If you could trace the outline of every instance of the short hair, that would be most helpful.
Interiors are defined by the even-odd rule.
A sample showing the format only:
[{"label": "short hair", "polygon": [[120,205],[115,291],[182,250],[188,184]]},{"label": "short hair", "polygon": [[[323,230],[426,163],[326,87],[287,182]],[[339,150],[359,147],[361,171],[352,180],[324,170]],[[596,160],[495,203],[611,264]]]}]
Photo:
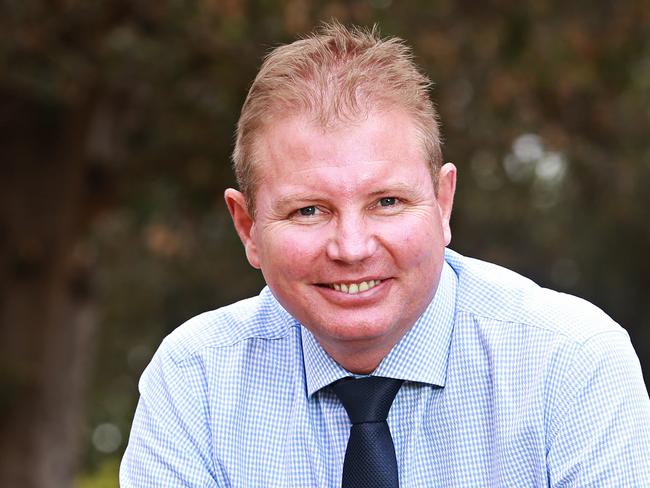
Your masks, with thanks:
[{"label": "short hair", "polygon": [[416,67],[411,49],[400,39],[395,37],[382,39],[376,24],[372,29],[348,28],[337,22],[323,23],[317,31],[290,44],[277,47],[267,55],[248,93],[237,125],[235,145],[232,157],[238,185],[245,197],[252,217],[255,213],[254,197],[257,186],[255,152],[255,137],[275,119],[300,114],[312,115],[314,122],[326,129],[342,122],[350,122],[361,119],[375,108],[397,108],[405,110],[414,120],[425,156],[429,163],[434,185],[437,190],[437,176],[442,162],[441,143],[436,111],[429,95],[431,80]]}]

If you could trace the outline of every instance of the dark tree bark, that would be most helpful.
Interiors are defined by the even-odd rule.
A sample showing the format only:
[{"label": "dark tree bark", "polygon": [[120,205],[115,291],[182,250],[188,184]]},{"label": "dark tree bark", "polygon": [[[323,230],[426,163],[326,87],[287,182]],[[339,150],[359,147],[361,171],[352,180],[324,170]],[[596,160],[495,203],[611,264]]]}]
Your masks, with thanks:
[{"label": "dark tree bark", "polygon": [[90,106],[62,107],[41,100],[23,99],[17,94],[0,89],[0,310],[0,487],[71,487],[76,467],[83,405],[83,396],[95,324],[89,278],[89,262],[84,252],[81,239],[86,219],[86,164],[83,147],[89,124]]}]

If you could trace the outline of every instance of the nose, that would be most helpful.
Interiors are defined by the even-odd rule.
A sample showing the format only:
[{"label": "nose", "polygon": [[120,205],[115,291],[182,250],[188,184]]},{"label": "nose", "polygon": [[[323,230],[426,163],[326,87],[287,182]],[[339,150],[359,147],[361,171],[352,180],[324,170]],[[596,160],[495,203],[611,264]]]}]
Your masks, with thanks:
[{"label": "nose", "polygon": [[355,263],[363,261],[373,255],[376,251],[378,246],[376,237],[368,223],[362,217],[340,215],[336,222],[334,233],[327,246],[327,254],[330,259],[347,263]]}]

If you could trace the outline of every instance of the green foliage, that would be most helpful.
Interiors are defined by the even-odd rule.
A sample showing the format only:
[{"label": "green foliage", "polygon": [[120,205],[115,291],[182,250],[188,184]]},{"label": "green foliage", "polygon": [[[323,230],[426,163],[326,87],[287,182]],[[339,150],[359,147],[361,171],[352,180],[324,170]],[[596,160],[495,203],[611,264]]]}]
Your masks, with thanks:
[{"label": "green foliage", "polygon": [[115,488],[118,484],[118,479],[119,461],[116,457],[111,457],[103,460],[103,461],[96,471],[79,477],[75,484],[75,488]]}]

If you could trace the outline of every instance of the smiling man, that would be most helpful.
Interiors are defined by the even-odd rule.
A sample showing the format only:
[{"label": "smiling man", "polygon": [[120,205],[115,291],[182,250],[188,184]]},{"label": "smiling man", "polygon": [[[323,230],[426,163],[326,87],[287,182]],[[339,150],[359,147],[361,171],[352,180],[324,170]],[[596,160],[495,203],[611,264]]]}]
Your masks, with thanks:
[{"label": "smiling man", "polygon": [[299,113],[276,120],[258,136],[257,152],[259,180],[255,194],[255,219],[251,218],[244,195],[233,189],[226,190],[226,200],[251,264],[261,270],[274,296],[290,314],[309,330],[332,359],[350,372],[370,373],[410,329],[433,299],[444,260],[444,249],[450,240],[449,220],[451,212],[456,170],[450,163],[439,169],[437,196],[426,155],[422,150],[415,125],[408,114],[395,107],[371,109],[358,120],[324,130],[309,114]]},{"label": "smiling man", "polygon": [[193,318],[165,339],[140,381],[141,396],[119,478],[123,487],[160,486],[221,487],[650,486],[650,404],[637,359],[625,331],[592,304],[539,287],[511,271],[462,256],[448,249],[457,168],[442,161],[436,115],[428,94],[429,81],[413,64],[410,52],[398,39],[380,39],[376,32],[347,29],[335,23],[300,41],[275,49],[266,59],[248,94],[238,125],[234,161],[240,190],[227,189],[224,196],[251,265],[261,270],[268,286],[256,297]]}]

